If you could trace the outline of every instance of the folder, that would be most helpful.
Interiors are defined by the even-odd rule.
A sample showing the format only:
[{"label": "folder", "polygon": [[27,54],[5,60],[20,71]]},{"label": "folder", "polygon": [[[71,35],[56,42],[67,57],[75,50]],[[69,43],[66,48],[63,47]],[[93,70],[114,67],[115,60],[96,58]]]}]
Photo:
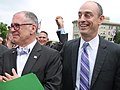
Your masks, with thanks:
[{"label": "folder", "polygon": [[44,88],[40,82],[35,74],[31,73],[30,74],[26,74],[26,75],[20,77],[10,81],[4,82],[0,82],[0,90],[44,90]]}]

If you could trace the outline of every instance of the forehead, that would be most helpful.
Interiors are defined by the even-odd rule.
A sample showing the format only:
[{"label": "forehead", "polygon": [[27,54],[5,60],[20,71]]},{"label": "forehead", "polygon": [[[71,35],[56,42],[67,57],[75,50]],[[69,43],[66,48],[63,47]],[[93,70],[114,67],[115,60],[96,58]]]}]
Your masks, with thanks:
[{"label": "forehead", "polygon": [[79,12],[89,12],[98,13],[98,7],[96,3],[92,2],[87,2],[85,3],[80,7]]},{"label": "forehead", "polygon": [[42,36],[46,37],[48,36],[44,33],[39,33],[39,36]]},{"label": "forehead", "polygon": [[12,19],[12,23],[16,23],[23,22],[27,20],[25,17],[24,13],[18,13],[14,15]]}]

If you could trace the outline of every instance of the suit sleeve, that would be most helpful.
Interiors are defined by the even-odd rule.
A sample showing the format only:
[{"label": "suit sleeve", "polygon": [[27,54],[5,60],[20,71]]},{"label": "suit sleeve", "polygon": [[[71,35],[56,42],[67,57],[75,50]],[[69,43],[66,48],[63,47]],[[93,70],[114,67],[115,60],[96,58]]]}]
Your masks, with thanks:
[{"label": "suit sleeve", "polygon": [[68,33],[64,34],[61,34],[60,31],[57,31],[57,35],[59,39],[59,42],[64,43],[68,40]]},{"label": "suit sleeve", "polygon": [[46,90],[60,90],[61,86],[62,78],[62,68],[61,57],[59,53],[57,52],[56,54],[56,52],[51,55],[53,56],[51,56],[45,71],[46,71],[45,74],[46,76],[45,81],[45,85],[44,83],[45,87],[44,85],[45,89]]},{"label": "suit sleeve", "polygon": [[118,61],[117,65],[115,78],[114,89],[112,90],[120,90],[120,51],[119,49],[117,55],[118,53],[117,57],[118,55]]}]

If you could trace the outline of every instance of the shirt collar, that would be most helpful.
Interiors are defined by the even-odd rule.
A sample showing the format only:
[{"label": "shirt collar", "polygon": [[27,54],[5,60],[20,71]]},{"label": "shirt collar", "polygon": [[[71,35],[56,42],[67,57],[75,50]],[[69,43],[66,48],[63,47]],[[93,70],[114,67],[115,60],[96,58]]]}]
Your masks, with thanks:
[{"label": "shirt collar", "polygon": [[[99,43],[99,37],[100,36],[96,35],[97,36],[88,42],[91,49],[95,49],[93,48],[98,47]],[[85,41],[81,38],[80,44],[80,48],[82,48],[82,46]]]},{"label": "shirt collar", "polygon": [[[36,43],[37,42],[36,38],[33,42],[26,46],[26,47],[30,49],[30,53]],[[21,46],[20,48],[22,48]]]}]

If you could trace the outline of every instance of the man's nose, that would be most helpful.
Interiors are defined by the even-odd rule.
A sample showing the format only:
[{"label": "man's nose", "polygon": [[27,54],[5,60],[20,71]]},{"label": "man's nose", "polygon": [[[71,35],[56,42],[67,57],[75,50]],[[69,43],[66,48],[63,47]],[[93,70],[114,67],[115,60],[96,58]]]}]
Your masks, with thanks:
[{"label": "man's nose", "polygon": [[85,16],[83,15],[85,14],[81,15],[80,20],[81,21],[85,21]]}]

